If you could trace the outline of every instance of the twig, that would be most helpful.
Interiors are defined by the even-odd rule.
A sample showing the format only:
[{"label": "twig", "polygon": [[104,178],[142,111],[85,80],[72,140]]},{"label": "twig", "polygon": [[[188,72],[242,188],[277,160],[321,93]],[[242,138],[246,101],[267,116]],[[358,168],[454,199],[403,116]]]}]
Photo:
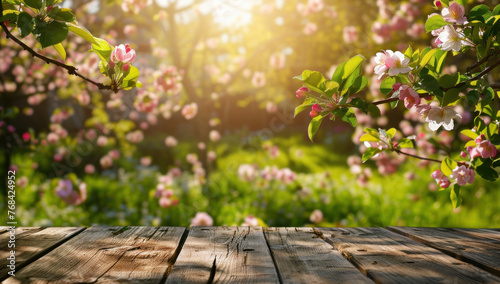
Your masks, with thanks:
[{"label": "twig", "polygon": [[399,150],[395,149],[394,150],[396,153],[401,154],[412,157],[423,160],[436,162],[438,163],[442,163],[442,161],[435,159],[430,158],[422,157],[415,155],[403,152]]},{"label": "twig", "polygon": [[481,60],[466,68],[466,73],[469,73],[476,68],[485,63],[489,61],[492,56],[496,56],[498,54],[498,50],[497,52],[492,53],[488,55]]},{"label": "twig", "polygon": [[[399,100],[399,98],[398,97],[394,97],[392,98],[391,98],[374,102],[373,102],[370,104],[377,105],[388,103]],[[419,94],[420,98],[425,98],[434,96],[433,94],[425,93],[421,93],[423,94]]]},{"label": "twig", "polygon": [[[5,32],[7,39],[11,39],[25,50],[26,50],[34,57],[38,57],[44,61],[48,64],[53,64],[59,67],[63,68],[67,70],[68,74],[77,76],[90,83],[96,86],[101,90],[112,90],[117,94],[118,90],[117,86],[104,85],[104,84],[96,82],[84,76],[77,72],[77,68],[73,66],[65,64],[55,60],[42,55],[38,53],[31,48],[13,35],[8,29],[2,20],[0,25]],[[0,2],[0,15],[3,15],[3,6]]]},{"label": "twig", "polygon": [[480,79],[485,75],[490,72],[494,69],[500,65],[500,60],[499,60],[487,68],[477,75],[472,78],[467,80],[460,83],[455,86],[448,88],[444,88],[443,91],[446,91],[455,88],[459,88],[463,86],[468,82],[475,81]]}]

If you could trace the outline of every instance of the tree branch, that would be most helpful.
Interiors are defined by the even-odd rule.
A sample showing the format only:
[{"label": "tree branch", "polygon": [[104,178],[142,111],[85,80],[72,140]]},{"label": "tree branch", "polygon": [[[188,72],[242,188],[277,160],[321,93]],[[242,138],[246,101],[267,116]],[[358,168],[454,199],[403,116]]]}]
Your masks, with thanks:
[{"label": "tree branch", "polygon": [[[77,72],[77,68],[73,66],[68,65],[42,55],[38,53],[31,48],[23,42],[14,36],[8,29],[2,20],[0,25],[5,32],[7,39],[11,39],[25,50],[26,50],[34,57],[38,57],[44,61],[48,64],[53,64],[57,66],[67,70],[68,74],[77,76],[90,83],[96,86],[101,90],[111,90],[115,92],[119,92],[117,86],[104,85],[104,84],[96,82],[84,76]],[[0,2],[0,15],[3,15],[3,6]]]},{"label": "tree branch", "polygon": [[415,155],[403,152],[399,150],[395,149],[394,150],[395,152],[399,154],[401,154],[415,158],[422,160],[430,161],[440,163],[442,163],[442,161],[435,159],[430,158],[422,157]]},{"label": "tree branch", "polygon": [[[374,102],[373,102],[370,104],[377,105],[388,103],[399,100],[399,98],[398,97],[394,97],[392,98],[391,98]],[[425,93],[421,93],[423,94],[419,94],[420,98],[425,98],[434,96],[433,94]]]}]

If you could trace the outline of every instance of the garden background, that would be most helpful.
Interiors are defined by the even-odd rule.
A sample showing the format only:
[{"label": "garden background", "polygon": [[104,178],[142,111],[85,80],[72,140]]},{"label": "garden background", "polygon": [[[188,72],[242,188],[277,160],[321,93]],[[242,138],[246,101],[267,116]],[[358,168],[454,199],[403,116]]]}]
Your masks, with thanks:
[{"label": "garden background", "polygon": [[[142,88],[114,93],[102,90],[32,56],[1,34],[0,45],[1,156],[2,172],[15,169],[17,185],[17,217],[22,226],[158,225],[179,226],[197,225],[328,226],[385,226],[500,227],[499,182],[488,182],[480,179],[460,192],[464,203],[453,210],[449,190],[440,191],[430,174],[438,165],[393,154],[361,164],[364,146],[358,141],[364,127],[400,128],[404,134],[420,136],[418,152],[426,157],[450,152],[466,141],[458,132],[433,132],[400,104],[395,110],[380,106],[383,115],[376,119],[357,113],[359,125],[354,129],[342,121],[325,121],[312,144],[306,135],[310,118],[305,111],[294,118],[294,108],[302,102],[294,96],[302,82],[291,79],[305,70],[317,70],[329,77],[337,64],[357,54],[363,54],[367,59],[363,67],[371,88],[362,95],[375,99],[384,97],[378,89],[380,81],[373,73],[373,56],[382,49],[405,51],[409,44],[415,49],[433,45],[434,39],[424,29],[426,17],[435,11],[432,1],[363,1],[359,0],[227,1],[168,0],[65,1],[61,4],[74,10],[80,25],[114,45],[128,42],[137,53],[135,66],[141,71]],[[105,81],[100,74],[97,55],[89,52],[90,43],[71,35],[63,44],[67,52],[66,64],[74,65],[87,77]],[[474,61],[462,54],[446,58],[448,72],[463,70]],[[463,119],[458,122],[460,129],[472,128],[471,111],[465,104],[459,111]],[[59,57],[55,49],[47,48],[41,53],[54,59]],[[31,35],[22,40],[35,49],[41,50]],[[499,1],[493,1],[478,1],[493,8]],[[3,191],[1,202],[3,209],[8,205]]]}]

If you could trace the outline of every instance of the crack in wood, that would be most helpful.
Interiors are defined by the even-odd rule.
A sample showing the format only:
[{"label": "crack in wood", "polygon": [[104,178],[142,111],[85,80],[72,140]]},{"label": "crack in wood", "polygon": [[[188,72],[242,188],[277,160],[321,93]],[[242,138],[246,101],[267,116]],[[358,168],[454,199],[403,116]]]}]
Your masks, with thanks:
[{"label": "crack in wood", "polygon": [[216,256],[214,256],[214,260],[211,268],[209,278],[207,282],[207,284],[212,284],[214,280],[216,271]]}]

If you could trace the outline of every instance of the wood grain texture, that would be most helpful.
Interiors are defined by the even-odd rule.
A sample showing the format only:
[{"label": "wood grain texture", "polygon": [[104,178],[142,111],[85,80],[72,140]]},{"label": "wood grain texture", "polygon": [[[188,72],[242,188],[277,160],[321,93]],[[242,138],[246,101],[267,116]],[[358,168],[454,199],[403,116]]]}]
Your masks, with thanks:
[{"label": "wood grain texture", "polygon": [[[458,259],[471,263],[500,277],[500,240],[477,237],[470,233],[472,230],[468,230],[469,234],[464,234],[462,230],[447,229],[441,228],[425,228],[391,227],[388,229],[401,234],[426,245],[433,247],[450,255]],[[478,231],[479,235],[492,235],[482,231]]]},{"label": "wood grain texture", "polygon": [[39,258],[49,251],[85,229],[82,227],[50,227],[52,228],[35,227],[25,228],[16,228],[15,241],[15,248],[9,248],[10,231],[6,231],[0,234],[0,246],[2,249],[2,253],[0,259],[0,281],[5,279],[10,276],[7,274],[10,270],[7,266],[10,261],[6,259],[10,254],[10,250],[15,250],[16,272],[16,276],[19,270],[28,264]]},{"label": "wood grain texture", "polygon": [[171,272],[168,276],[166,283],[279,283],[279,279],[262,231],[262,227],[194,227],[190,229],[189,234]]},{"label": "wood grain texture", "polygon": [[465,229],[454,229],[452,230],[463,234],[464,234],[481,238],[497,240],[500,240],[500,231],[493,229],[467,229],[463,228]]},{"label": "wood grain texture", "polygon": [[316,235],[312,228],[264,228],[264,232],[283,284],[284,283],[373,283],[330,245]]},{"label": "wood grain texture", "polygon": [[176,227],[131,227],[127,228],[119,227],[91,227],[63,244],[17,273],[15,277],[8,278],[5,283],[133,283],[159,283],[165,278],[167,271],[176,255],[176,250],[186,228]]},{"label": "wood grain texture", "polygon": [[327,242],[331,244],[366,275],[378,283],[468,283],[500,283],[500,278],[474,266],[456,259],[437,250],[382,228],[320,228]]}]

